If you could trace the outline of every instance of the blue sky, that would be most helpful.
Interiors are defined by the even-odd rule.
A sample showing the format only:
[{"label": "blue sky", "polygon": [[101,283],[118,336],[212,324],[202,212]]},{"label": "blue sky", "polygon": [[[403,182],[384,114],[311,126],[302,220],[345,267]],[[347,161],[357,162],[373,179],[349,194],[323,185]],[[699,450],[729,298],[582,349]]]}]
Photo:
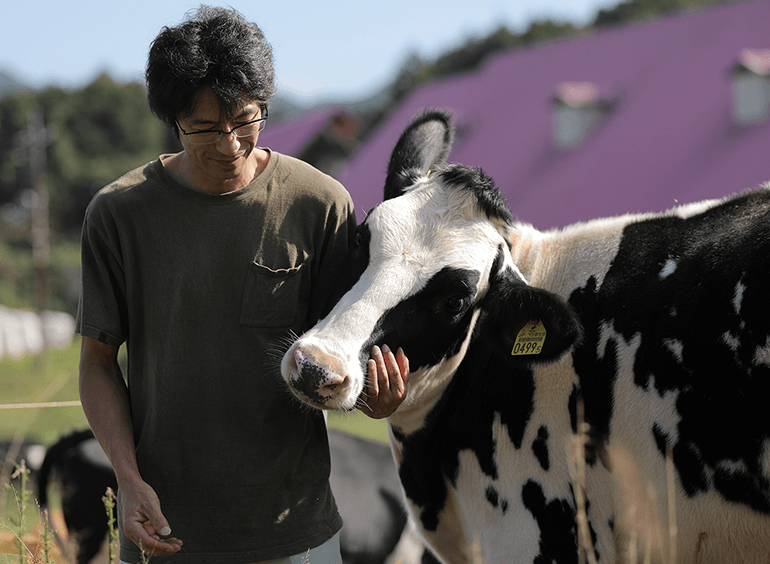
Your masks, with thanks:
[{"label": "blue sky", "polygon": [[[384,87],[411,52],[430,59],[472,38],[482,37],[502,24],[514,31],[523,31],[532,20],[547,17],[580,25],[590,22],[599,9],[616,5],[619,0],[403,0],[380,2],[349,0],[259,2],[231,0],[227,4],[261,26],[274,49],[279,92],[293,93],[301,102],[357,98],[369,95]],[[54,85],[69,88],[81,87],[105,71],[118,80],[141,80],[148,46],[161,27],[178,23],[188,11],[200,5],[191,1],[165,0],[124,0],[117,2],[102,0],[40,0],[36,1],[0,0],[0,70],[34,87]]]}]

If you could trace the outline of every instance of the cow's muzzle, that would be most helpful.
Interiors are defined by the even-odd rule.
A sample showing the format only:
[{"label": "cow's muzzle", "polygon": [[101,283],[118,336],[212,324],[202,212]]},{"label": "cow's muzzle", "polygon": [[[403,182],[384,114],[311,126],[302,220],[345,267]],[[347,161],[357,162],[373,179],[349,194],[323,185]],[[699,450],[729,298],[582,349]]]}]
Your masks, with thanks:
[{"label": "cow's muzzle", "polygon": [[291,390],[301,401],[319,409],[340,409],[338,400],[348,388],[348,378],[335,368],[340,364],[337,360],[324,354],[315,347],[308,345],[306,346],[296,346],[292,352],[285,358],[284,375],[288,374],[287,382]]}]

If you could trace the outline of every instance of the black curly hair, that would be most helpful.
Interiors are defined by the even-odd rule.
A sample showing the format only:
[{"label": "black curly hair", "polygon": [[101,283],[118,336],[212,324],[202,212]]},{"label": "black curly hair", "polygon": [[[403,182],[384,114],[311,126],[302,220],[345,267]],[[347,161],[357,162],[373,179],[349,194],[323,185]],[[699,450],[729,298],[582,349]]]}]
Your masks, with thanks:
[{"label": "black curly hair", "polygon": [[192,113],[197,94],[205,87],[212,90],[226,116],[230,118],[246,101],[259,103],[264,113],[268,101],[275,93],[272,49],[257,24],[248,22],[236,11],[217,7],[201,6],[194,15],[176,27],[164,27],[151,45],[145,74],[148,100],[151,111],[175,131],[175,120],[180,116],[188,116]]}]

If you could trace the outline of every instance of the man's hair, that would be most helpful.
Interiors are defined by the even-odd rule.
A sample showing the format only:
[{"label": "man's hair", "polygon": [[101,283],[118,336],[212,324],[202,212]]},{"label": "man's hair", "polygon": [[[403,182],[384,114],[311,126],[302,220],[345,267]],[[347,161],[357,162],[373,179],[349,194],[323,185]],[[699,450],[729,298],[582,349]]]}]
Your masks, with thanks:
[{"label": "man's hair", "polygon": [[234,113],[245,102],[257,101],[264,110],[268,101],[275,93],[272,49],[258,25],[246,21],[237,11],[217,7],[201,6],[195,15],[175,27],[164,27],[151,45],[146,71],[147,95],[151,111],[173,129],[177,116],[191,115],[197,94],[206,87],[212,90],[226,116],[232,118]]}]

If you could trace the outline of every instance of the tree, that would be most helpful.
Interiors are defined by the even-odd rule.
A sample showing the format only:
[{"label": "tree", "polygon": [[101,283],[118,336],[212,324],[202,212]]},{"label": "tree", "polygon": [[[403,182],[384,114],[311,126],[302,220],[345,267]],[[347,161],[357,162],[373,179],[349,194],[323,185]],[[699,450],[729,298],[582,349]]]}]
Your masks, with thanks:
[{"label": "tree", "polygon": [[684,10],[731,2],[737,0],[627,0],[612,8],[600,10],[593,23],[593,27],[599,28],[626,23],[647,18],[666,16],[678,13]]},{"label": "tree", "polygon": [[150,113],[143,86],[133,83],[118,85],[108,75],[102,75],[84,89],[70,92],[52,88],[38,94],[25,94],[4,99],[0,103],[0,129],[3,133],[0,143],[0,203],[15,200],[29,185],[28,166],[14,146],[13,140],[26,126],[26,116],[33,107],[42,107],[47,127],[55,132],[55,139],[48,148],[47,171],[52,225],[55,231],[64,236],[74,236],[79,232],[85,208],[96,191],[128,171],[155,158],[161,153],[176,151],[176,139],[159,120]]}]

